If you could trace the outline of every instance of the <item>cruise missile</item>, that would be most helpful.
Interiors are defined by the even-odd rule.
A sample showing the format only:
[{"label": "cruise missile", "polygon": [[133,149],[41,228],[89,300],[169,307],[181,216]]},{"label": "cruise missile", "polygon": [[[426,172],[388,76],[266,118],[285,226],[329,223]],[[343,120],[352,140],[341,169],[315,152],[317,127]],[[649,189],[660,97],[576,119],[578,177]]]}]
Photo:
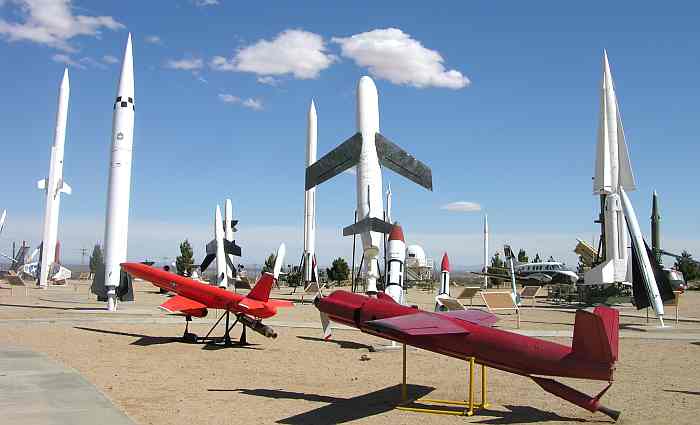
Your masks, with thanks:
[{"label": "cruise missile", "polygon": [[441,300],[445,298],[450,298],[450,265],[448,256],[446,252],[445,252],[442,258],[441,265],[441,274],[440,289],[437,297],[436,298],[435,311],[441,311],[444,309],[446,310]]},{"label": "cruise missile", "polygon": [[430,168],[416,159],[382,135],[379,131],[379,110],[377,89],[371,78],[364,75],[359,81],[357,88],[357,132],[347,140],[306,169],[305,188],[310,189],[326,181],[351,167],[356,166],[356,176],[357,222],[343,229],[343,236],[360,234],[363,246],[363,262],[366,270],[367,294],[377,294],[377,281],[379,277],[378,256],[384,240],[383,234],[389,233],[393,226],[384,219],[382,188],[382,178],[380,164],[432,191],[432,174]]},{"label": "cruise missile", "polygon": [[385,289],[385,293],[393,298],[399,304],[405,304],[404,299],[404,289],[403,285],[404,279],[404,273],[406,250],[405,238],[401,227],[397,222],[393,226],[388,238],[388,253],[387,251],[388,262],[387,266],[388,270],[387,284]]},{"label": "cruise missile", "polygon": [[603,66],[603,77],[601,91],[600,112],[595,171],[593,183],[593,194],[601,198],[601,231],[604,244],[600,255],[604,261],[586,273],[584,279],[587,284],[605,284],[629,282],[628,269],[628,233],[620,198],[620,190],[632,191],[636,189],[635,179],[632,171],[620,113],[608,60],[607,53],[604,51]]},{"label": "cruise missile", "polygon": [[37,182],[38,189],[44,190],[46,199],[43,226],[41,261],[38,277],[39,286],[44,287],[48,286],[49,271],[55,260],[55,248],[57,240],[59,214],[61,193],[72,194],[71,186],[64,182],[63,175],[64,150],[70,91],[68,71],[66,67],[64,72],[58,95],[58,106],[53,144],[51,151],[48,177]]},{"label": "cruise missile", "polygon": [[[488,218],[487,214],[484,214],[483,239],[483,273],[488,275],[489,256],[488,258],[489,252],[488,254],[489,248],[489,233]],[[483,285],[484,289],[488,288],[488,276],[484,275],[484,281]]]},{"label": "cruise missile", "polygon": [[[315,213],[316,187],[305,189],[304,212],[304,243],[303,268],[305,287],[310,282],[317,280],[317,276],[314,263],[315,253],[316,222]],[[317,115],[314,101],[312,101],[308,113],[306,164],[307,169],[316,162],[317,148]]]},{"label": "cruise missile", "polygon": [[122,272],[119,264],[126,262],[127,254],[129,208],[131,181],[132,155],[135,110],[135,97],[131,33],[127,39],[115,101],[113,107],[113,119],[110,168],[107,201],[105,233],[105,274],[104,283],[107,293],[108,310],[113,311],[117,309],[116,290],[122,280]]}]

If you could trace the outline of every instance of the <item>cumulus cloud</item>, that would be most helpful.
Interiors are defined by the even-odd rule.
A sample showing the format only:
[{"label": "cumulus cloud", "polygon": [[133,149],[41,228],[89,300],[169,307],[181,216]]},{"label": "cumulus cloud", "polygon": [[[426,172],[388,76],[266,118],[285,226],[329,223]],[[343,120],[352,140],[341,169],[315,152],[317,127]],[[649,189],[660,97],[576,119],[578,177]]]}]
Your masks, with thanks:
[{"label": "cumulus cloud", "polygon": [[102,57],[102,61],[108,64],[115,64],[119,62],[119,60],[117,57],[110,55],[106,55]]},{"label": "cumulus cloud", "polygon": [[424,47],[421,43],[399,29],[392,28],[374,30],[343,38],[339,37],[332,38],[332,42],[337,43],[341,48],[341,55],[351,59],[359,66],[366,67],[372,75],[400,85],[410,85],[418,88],[435,87],[440,87],[452,89],[461,89],[470,84],[469,79],[457,70],[447,70],[443,64],[444,60],[439,52]]},{"label": "cumulus cloud", "polygon": [[271,76],[262,76],[257,78],[257,81],[262,84],[269,85],[274,87],[278,86],[281,81]]},{"label": "cumulus cloud", "polygon": [[162,44],[162,41],[160,37],[156,35],[150,35],[145,37],[145,41],[148,43],[153,44]]},{"label": "cumulus cloud", "polygon": [[73,15],[73,9],[70,0],[10,0],[5,2],[0,2],[0,7],[7,5],[14,5],[21,20],[13,22],[0,18],[0,32],[9,42],[20,41],[27,41],[37,43],[68,52],[73,52],[77,49],[68,43],[71,38],[82,35],[98,37],[102,29],[117,30],[125,27],[110,16],[95,16]]},{"label": "cumulus cloud", "polygon": [[481,205],[477,203],[464,201],[457,201],[441,206],[440,209],[449,211],[458,212],[476,212],[481,211]]},{"label": "cumulus cloud", "polygon": [[333,55],[328,53],[323,38],[317,34],[302,30],[285,30],[272,40],[260,40],[237,51],[235,55],[230,59],[220,56],[213,57],[209,63],[212,68],[219,71],[230,71],[249,72],[264,76],[276,76],[289,74],[299,79],[317,79],[321,71],[329,67],[337,58]]},{"label": "cumulus cloud", "polygon": [[63,54],[54,54],[51,58],[53,62],[61,63],[77,68],[82,69],[86,69],[86,66],[77,61],[73,60],[69,55]]},{"label": "cumulus cloud", "polygon": [[250,98],[243,99],[237,96],[230,94],[219,94],[218,96],[221,101],[225,103],[234,104],[238,104],[244,107],[254,110],[258,111],[263,109],[263,104],[260,99]]},{"label": "cumulus cloud", "polygon": [[195,71],[200,69],[204,66],[203,59],[192,58],[194,59],[169,60],[166,63],[166,68],[189,71]]},{"label": "cumulus cloud", "polygon": [[193,0],[194,5],[198,7],[203,7],[216,5],[220,4],[218,0]]}]

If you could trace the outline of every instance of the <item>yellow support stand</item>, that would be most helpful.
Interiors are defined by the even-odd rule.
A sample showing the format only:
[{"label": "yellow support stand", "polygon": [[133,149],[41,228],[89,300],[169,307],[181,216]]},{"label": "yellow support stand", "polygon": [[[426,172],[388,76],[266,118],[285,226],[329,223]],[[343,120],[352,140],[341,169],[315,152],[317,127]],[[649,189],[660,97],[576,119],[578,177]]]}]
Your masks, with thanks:
[{"label": "yellow support stand", "polygon": [[[401,387],[401,402],[397,409],[404,411],[435,414],[441,414],[463,416],[473,416],[477,409],[488,408],[487,397],[487,373],[485,365],[481,364],[481,403],[475,403],[474,388],[474,381],[476,358],[471,357],[467,360],[469,366],[467,371],[468,389],[466,400],[447,400],[424,398],[414,399],[412,400],[408,398],[407,389],[407,356],[406,345],[403,343],[403,377]],[[464,407],[464,409],[454,410],[443,408],[419,407],[415,405],[424,403],[439,405],[443,405],[449,407]]]}]

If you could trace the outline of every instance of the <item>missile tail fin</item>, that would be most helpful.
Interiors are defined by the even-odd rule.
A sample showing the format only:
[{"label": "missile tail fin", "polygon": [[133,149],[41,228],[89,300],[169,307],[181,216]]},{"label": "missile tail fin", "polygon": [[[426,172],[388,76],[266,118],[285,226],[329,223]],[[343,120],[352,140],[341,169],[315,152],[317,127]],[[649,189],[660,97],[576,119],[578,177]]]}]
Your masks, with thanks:
[{"label": "missile tail fin", "polygon": [[431,191],[432,191],[432,172],[429,167],[377,132],[375,139],[376,148],[380,163],[386,167],[419,185]]},{"label": "missile tail fin", "polygon": [[582,310],[576,311],[572,349],[572,355],[591,361],[613,364],[618,357],[619,333],[619,311],[606,307],[599,306],[594,309],[593,313]]},{"label": "missile tail fin", "polygon": [[386,234],[390,233],[393,227],[390,223],[375,217],[368,217],[352,225],[348,226],[343,229],[343,236],[349,236],[355,234],[360,234],[368,232],[377,232],[381,233]]},{"label": "missile tail fin", "polygon": [[40,190],[46,190],[47,188],[47,179],[42,179],[38,181],[37,182],[37,188]]}]

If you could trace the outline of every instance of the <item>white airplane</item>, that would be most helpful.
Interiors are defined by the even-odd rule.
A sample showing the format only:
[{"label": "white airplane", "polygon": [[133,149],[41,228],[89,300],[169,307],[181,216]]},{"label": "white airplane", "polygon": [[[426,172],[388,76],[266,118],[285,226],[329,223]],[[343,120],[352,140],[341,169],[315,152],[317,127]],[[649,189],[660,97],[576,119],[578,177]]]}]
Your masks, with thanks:
[{"label": "white airplane", "polygon": [[363,76],[358,83],[357,92],[357,132],[347,140],[306,169],[305,189],[308,190],[322,183],[356,165],[357,222],[343,229],[343,236],[360,234],[362,238],[364,262],[367,273],[367,294],[376,294],[379,272],[377,259],[383,242],[383,234],[389,233],[393,226],[384,220],[383,190],[380,164],[432,191],[432,174],[431,169],[380,134],[378,96],[376,86],[370,77]]}]

